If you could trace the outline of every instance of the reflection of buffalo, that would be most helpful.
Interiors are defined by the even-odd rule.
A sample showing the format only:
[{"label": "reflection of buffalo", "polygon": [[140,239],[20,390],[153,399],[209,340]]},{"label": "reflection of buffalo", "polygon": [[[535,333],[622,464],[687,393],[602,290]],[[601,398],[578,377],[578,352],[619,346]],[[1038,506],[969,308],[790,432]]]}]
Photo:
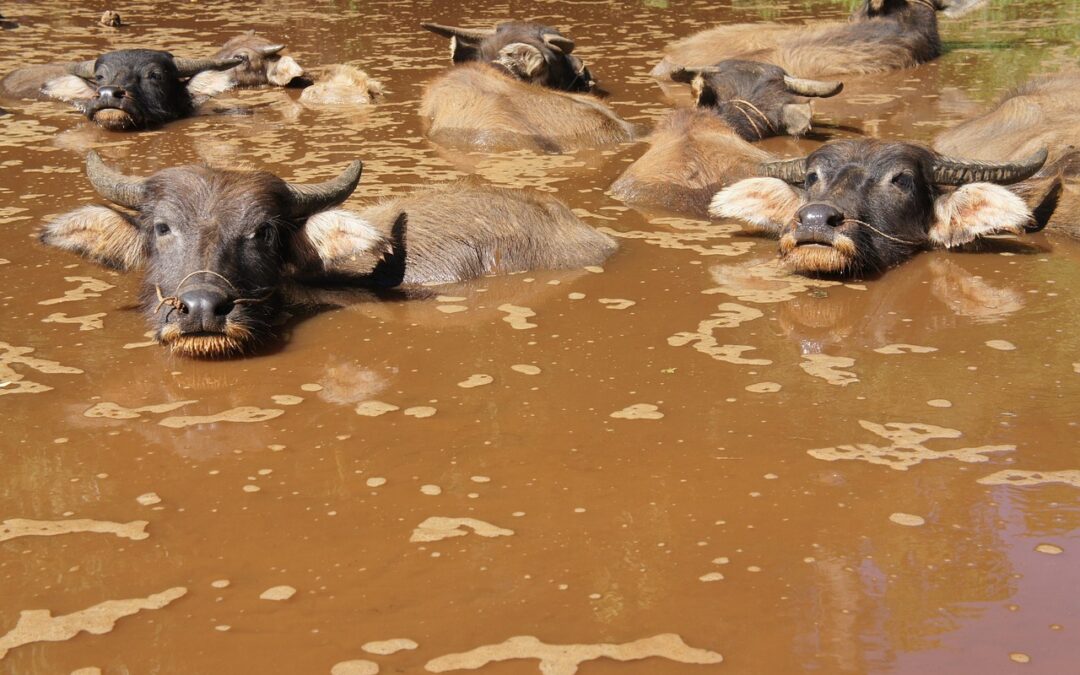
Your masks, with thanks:
[{"label": "reflection of buffalo", "polygon": [[477,61],[487,63],[522,81],[569,92],[589,92],[595,84],[589,71],[578,57],[572,54],[575,43],[556,29],[538,24],[522,22],[505,22],[490,30],[460,28],[431,23],[422,23],[423,28],[451,40],[451,57],[455,64]]},{"label": "reflection of buffalo", "polygon": [[849,74],[878,72],[909,67],[936,58],[941,52],[936,12],[956,3],[945,0],[865,0],[853,14],[850,21],[803,26],[772,24],[746,24],[722,26],[704,31],[669,46],[663,59],[651,72],[654,77],[667,78],[680,67],[702,67],[725,59],[742,58],[768,62],[780,66],[790,73],[803,77],[828,77]]},{"label": "reflection of buffalo", "polygon": [[[1011,91],[990,110],[941,134],[935,139],[934,148],[940,152],[993,161],[1013,161],[1045,147],[1049,153],[1046,166],[1035,178],[1017,185],[1015,190],[1026,198],[1043,224],[1049,222],[1075,236],[1080,236],[1080,152],[1077,146],[1080,140],[1080,73],[1072,72],[1037,78]],[[1059,176],[1064,179],[1060,195],[1048,200],[1046,196]]]},{"label": "reflection of buffalo", "polygon": [[765,163],[759,170],[762,177],[743,180],[719,192],[710,207],[714,216],[743,219],[751,230],[778,237],[781,258],[788,267],[801,273],[853,276],[872,275],[899,264],[923,248],[957,246],[990,234],[1040,229],[1029,209],[1016,195],[1000,185],[1016,183],[1031,177],[1041,168],[1046,157],[1045,150],[1021,161],[997,163],[949,159],[917,144],[873,140],[832,140],[804,158]]},{"label": "reflection of buffalo", "polygon": [[233,87],[233,79],[228,73],[216,72],[229,69],[241,63],[241,59],[179,59],[166,52],[142,49],[111,51],[93,60],[74,63],[24,67],[12,72],[0,82],[0,94],[22,98],[46,97],[70,102],[88,118],[106,129],[117,130],[143,129],[191,115],[200,104],[210,97]]},{"label": "reflection of buffalo", "polygon": [[843,86],[838,82],[823,82],[790,77],[777,66],[745,61],[725,61],[708,68],[678,71],[672,78],[692,84],[697,106],[694,110],[678,110],[662,120],[650,137],[648,151],[628,168],[612,186],[612,194],[626,202],[705,217],[710,199],[720,189],[752,174],[758,164],[771,156],[749,143],[779,134],[802,135],[810,129],[811,107],[802,97],[825,97],[835,95]]},{"label": "reflection of buffalo", "polygon": [[[333,208],[350,196],[360,179],[361,163],[353,162],[340,177],[315,185],[294,185],[265,172],[224,171],[201,166],[170,168],[145,179],[129,177],[109,168],[92,152],[86,168],[94,189],[122,209],[89,205],[49,222],[41,237],[46,243],[78,252],[93,260],[122,269],[145,267],[145,304],[152,316],[159,341],[188,356],[223,356],[244,353],[271,337],[284,300],[281,292],[287,281],[406,289],[424,284],[453,283],[490,274],[539,269],[565,269],[600,263],[615,249],[614,241],[583,224],[563,203],[536,193],[459,185],[432,189],[366,208],[358,213]],[[121,209],[138,211],[136,217]]]}]

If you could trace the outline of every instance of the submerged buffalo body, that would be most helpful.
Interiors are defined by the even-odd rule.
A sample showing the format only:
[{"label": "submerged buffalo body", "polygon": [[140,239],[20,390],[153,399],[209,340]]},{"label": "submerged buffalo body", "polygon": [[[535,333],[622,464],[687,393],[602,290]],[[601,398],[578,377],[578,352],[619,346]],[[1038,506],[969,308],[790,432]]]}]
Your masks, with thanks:
[{"label": "submerged buffalo body", "polygon": [[233,78],[223,71],[237,66],[243,59],[178,59],[167,52],[142,49],[111,51],[91,61],[28,67],[11,72],[0,84],[0,91],[6,95],[25,98],[45,97],[70,102],[89,119],[105,128],[113,130],[129,130],[150,128],[192,114],[198,106],[208,98],[234,87]]},{"label": "submerged buffalo body", "polygon": [[[934,149],[942,153],[991,161],[1015,161],[1044,147],[1049,151],[1047,163],[1036,176],[1013,187],[1035,210],[1040,221],[1080,238],[1080,110],[1080,72],[1068,72],[1034,79],[1010,92],[990,110],[939,135],[934,142]],[[1060,187],[1060,194],[1048,197],[1056,182]]]},{"label": "submerged buffalo body", "polygon": [[557,91],[519,80],[484,63],[466,63],[452,68],[428,85],[422,97],[420,112],[431,138],[442,144],[488,150],[499,150],[525,148],[554,153],[606,145],[631,140],[634,134],[633,128],[594,96]]},{"label": "submerged buffalo body", "polygon": [[664,57],[651,73],[654,77],[667,78],[680,68],[696,68],[733,58],[753,59],[778,65],[790,73],[803,77],[830,77],[848,74],[872,73],[910,67],[936,58],[942,53],[936,13],[956,3],[946,0],[864,0],[853,14],[850,21],[801,26],[774,24],[743,24],[723,26],[703,31],[669,46]]},{"label": "submerged buffalo body", "polygon": [[805,158],[763,163],[756,178],[745,179],[717,193],[710,210],[716,217],[743,219],[750,231],[778,237],[780,258],[788,267],[800,273],[845,276],[874,275],[907,259],[920,250],[935,247],[951,248],[997,233],[1017,233],[1040,229],[1026,203],[1002,185],[1016,183],[1035,175],[1046,159],[1045,149],[1021,162],[995,163],[948,159],[924,147],[908,143],[873,140],[846,140],[829,142]]},{"label": "submerged buffalo body", "polygon": [[555,29],[541,24],[522,22],[505,22],[490,30],[461,28],[431,23],[420,24],[427,30],[450,39],[452,60],[456,64],[478,61],[489,64],[522,81],[570,92],[589,92],[596,85],[589,71],[578,57],[572,54],[576,43]]},{"label": "submerged buffalo body", "polygon": [[462,281],[489,274],[539,269],[566,269],[601,263],[616,248],[612,240],[583,224],[567,207],[550,197],[528,192],[458,185],[430,189],[355,212],[335,208],[351,194],[360,179],[361,163],[355,161],[340,177],[317,185],[294,185],[265,172],[238,172],[191,166],[167,169],[145,179],[129,177],[109,168],[92,152],[86,165],[89,179],[99,193],[121,208],[85,206],[46,224],[41,236],[45,243],[79,253],[93,260],[123,270],[145,267],[144,302],[159,341],[183,356],[212,357],[244,354],[270,338],[291,284],[397,288]]},{"label": "submerged buffalo body", "polygon": [[691,83],[697,108],[675,111],[662,120],[649,138],[650,148],[623,173],[611,188],[613,194],[624,202],[706,217],[711,197],[720,189],[751,174],[770,155],[750,143],[771,136],[785,134],[800,136],[810,130],[811,108],[804,98],[834,96],[843,88],[841,83],[801,79],[788,76],[780,67],[754,62],[730,60],[702,69],[682,69],[673,74],[674,80]]},{"label": "submerged buffalo body", "polygon": [[242,59],[241,63],[230,71],[239,87],[256,87],[271,84],[284,87],[303,82],[305,71],[291,56],[282,54],[286,46],[280,43],[274,43],[250,31],[233,38],[226,42],[212,58],[219,60]]}]

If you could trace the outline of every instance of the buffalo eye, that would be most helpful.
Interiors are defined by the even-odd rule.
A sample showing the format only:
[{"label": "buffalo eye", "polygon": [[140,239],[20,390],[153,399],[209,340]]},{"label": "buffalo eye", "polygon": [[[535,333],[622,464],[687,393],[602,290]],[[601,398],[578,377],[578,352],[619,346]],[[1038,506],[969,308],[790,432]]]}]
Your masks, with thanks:
[{"label": "buffalo eye", "polygon": [[163,236],[167,235],[171,233],[171,229],[167,223],[163,222],[157,222],[154,226],[155,231],[158,236]]},{"label": "buffalo eye", "polygon": [[905,172],[901,172],[892,177],[892,184],[898,188],[906,192],[911,192],[914,188],[914,179],[911,173]]},{"label": "buffalo eye", "polygon": [[161,79],[161,73],[155,70],[148,72],[146,76],[148,80],[156,81]]},{"label": "buffalo eye", "polygon": [[806,174],[804,180],[804,185],[807,189],[817,183],[819,179],[819,174],[815,171],[811,171]]},{"label": "buffalo eye", "polygon": [[268,222],[259,226],[256,230],[249,234],[247,238],[250,240],[257,240],[263,242],[268,242],[272,240],[275,233],[275,229],[272,223]]},{"label": "buffalo eye", "polygon": [[97,83],[102,83],[106,80],[103,74],[96,74],[94,78]]}]

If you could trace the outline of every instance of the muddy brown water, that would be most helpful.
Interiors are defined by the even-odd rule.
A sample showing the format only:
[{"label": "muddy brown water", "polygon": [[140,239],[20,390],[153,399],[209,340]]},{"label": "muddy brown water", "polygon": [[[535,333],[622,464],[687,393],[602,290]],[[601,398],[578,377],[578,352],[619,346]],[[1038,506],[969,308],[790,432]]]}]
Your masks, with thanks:
[{"label": "muddy brown water", "polygon": [[[91,129],[62,104],[7,102],[0,118],[0,673],[328,673],[336,664],[368,660],[384,673],[479,667],[480,673],[537,673],[540,651],[522,639],[491,650],[495,664],[444,657],[534,635],[546,645],[583,644],[549,672],[571,673],[575,662],[620,645],[667,633],[679,636],[637,645],[654,658],[582,660],[580,673],[1075,672],[1080,661],[1080,245],[1050,232],[976,253],[927,253],[878,279],[836,285],[782,276],[773,265],[774,243],[740,236],[733,226],[634,211],[605,195],[605,189],[643,151],[643,144],[561,156],[442,151],[425,140],[415,112],[423,82],[447,66],[447,43],[417,28],[422,19],[481,26],[506,18],[539,18],[565,29],[628,120],[647,126],[673,103],[647,74],[665,42],[720,21],[843,17],[839,3],[183,3],[114,5],[130,25],[121,32],[96,26],[101,2],[8,2],[1,8],[22,27],[0,34],[0,72],[27,61],[90,57],[111,47],[165,47],[183,56],[212,52],[214,47],[247,27],[286,43],[305,67],[350,61],[382,81],[387,101],[366,112],[315,112],[298,106],[296,91],[241,91],[217,103],[254,106],[254,115],[202,116],[138,135]],[[353,205],[477,172],[484,181],[556,192],[590,224],[620,236],[621,249],[601,270],[492,278],[445,290],[441,298],[415,302],[359,302],[344,309],[296,318],[280,350],[210,365],[170,357],[145,337],[136,276],[113,273],[47,248],[32,237],[47,216],[96,200],[82,173],[82,153],[96,147],[112,163],[142,174],[179,163],[205,161],[269,169],[294,180],[330,177],[353,157],[367,162]],[[1035,74],[1075,64],[1080,8],[1074,2],[992,3],[964,20],[942,22],[949,53],[936,64],[850,84],[843,96],[819,103],[822,137],[769,142],[784,154],[811,150],[824,137],[856,132],[926,141],[1000,92]],[[259,597],[279,585],[296,593],[282,601]],[[373,672],[368,664],[337,665],[337,673]],[[405,638],[417,647],[367,644]]]}]

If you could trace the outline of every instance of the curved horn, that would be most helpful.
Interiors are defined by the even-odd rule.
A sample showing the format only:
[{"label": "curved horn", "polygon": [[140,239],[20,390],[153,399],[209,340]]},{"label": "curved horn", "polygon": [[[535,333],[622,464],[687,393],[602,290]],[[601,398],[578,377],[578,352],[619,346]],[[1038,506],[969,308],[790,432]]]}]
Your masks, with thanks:
[{"label": "curved horn", "polygon": [[429,31],[446,38],[456,38],[470,42],[478,42],[495,34],[495,30],[469,29],[449,26],[428,22],[422,22],[420,26]]},{"label": "curved horn", "polygon": [[937,157],[933,167],[933,181],[939,185],[960,185],[976,182],[987,182],[1005,185],[1019,182],[1031,177],[1041,169],[1048,156],[1047,148],[1043,148],[1025,159],[1015,162],[998,163],[956,159],[945,157]]},{"label": "curved horn", "polygon": [[552,33],[547,33],[543,35],[544,42],[548,45],[557,48],[565,54],[569,54],[573,51],[575,44],[573,40],[560,34]]},{"label": "curved horn", "polygon": [[361,161],[355,160],[336,178],[320,183],[303,185],[286,183],[290,199],[290,215],[294,218],[304,218],[317,212],[340,204],[346,200],[356,188],[361,176],[363,165]]},{"label": "curved horn", "polygon": [[99,195],[116,204],[131,209],[138,209],[144,194],[144,179],[129,177],[118,171],[107,166],[95,151],[89,151],[86,160],[86,173],[90,182]]},{"label": "curved horn", "polygon": [[238,55],[227,59],[194,59],[174,58],[174,63],[176,66],[180,77],[190,77],[195,75],[200,72],[208,70],[226,70],[241,64],[246,60]]},{"label": "curved horn", "polygon": [[777,178],[789,183],[801,184],[804,180],[806,173],[806,157],[762,163],[759,167],[759,175],[763,177]]},{"label": "curved horn", "polygon": [[830,97],[839,93],[843,88],[843,83],[839,81],[822,81],[793,77],[784,75],[784,83],[789,92],[799,95],[809,97]]},{"label": "curved horn", "polygon": [[71,74],[75,75],[84,79],[89,79],[93,77],[95,68],[96,60],[90,60],[67,64],[67,71]]},{"label": "curved horn", "polygon": [[285,49],[286,45],[282,44],[273,44],[260,47],[256,50],[263,56],[265,57],[274,55]]}]

